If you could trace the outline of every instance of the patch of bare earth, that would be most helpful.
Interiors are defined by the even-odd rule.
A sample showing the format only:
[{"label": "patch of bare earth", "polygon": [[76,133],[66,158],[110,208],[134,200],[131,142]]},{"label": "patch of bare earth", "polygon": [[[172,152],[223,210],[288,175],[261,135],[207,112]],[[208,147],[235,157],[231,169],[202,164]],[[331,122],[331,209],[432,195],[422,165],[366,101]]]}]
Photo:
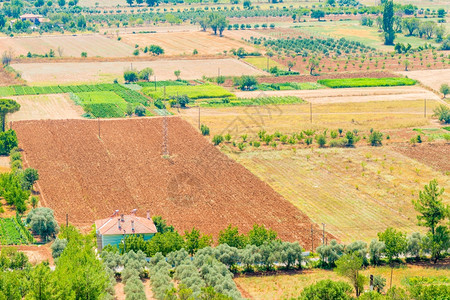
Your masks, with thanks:
[{"label": "patch of bare earth", "polygon": [[296,96],[314,104],[331,103],[367,102],[380,101],[411,101],[420,99],[433,100],[439,100],[439,97],[432,92],[418,86],[410,86],[408,87],[383,87],[361,88],[326,89],[310,90],[296,90],[274,91],[264,91],[236,92],[236,96],[242,98],[253,98],[265,96]]},{"label": "patch of bare earth", "polygon": [[441,69],[439,70],[429,70],[409,71],[397,72],[400,74],[419,81],[424,85],[429,87],[435,91],[439,91],[442,84],[450,84],[450,69]]},{"label": "patch of bare earth", "polygon": [[392,148],[398,152],[411,158],[415,159],[436,169],[445,172],[450,172],[450,143],[423,143],[421,144],[417,144],[413,146],[409,144],[396,145]]},{"label": "patch of bare earth", "polygon": [[89,226],[97,219],[107,217],[116,209],[126,213],[136,207],[142,215],[149,209],[152,215],[160,215],[182,232],[195,226],[203,232],[217,237],[219,232],[230,224],[236,225],[243,232],[250,230],[254,224],[263,224],[275,230],[283,240],[298,241],[306,248],[310,242],[311,225],[316,226],[315,243],[319,242],[321,237],[317,225],[312,224],[308,217],[245,168],[219,151],[195,129],[179,117],[167,118],[168,128],[167,147],[170,157],[163,156],[163,118],[100,120],[101,140],[98,136],[98,120],[58,120],[13,122],[13,127],[16,131],[27,167],[38,168],[40,177],[37,187],[41,193],[41,204],[55,210],[56,219],[63,223],[68,212],[70,222],[82,227]]}]

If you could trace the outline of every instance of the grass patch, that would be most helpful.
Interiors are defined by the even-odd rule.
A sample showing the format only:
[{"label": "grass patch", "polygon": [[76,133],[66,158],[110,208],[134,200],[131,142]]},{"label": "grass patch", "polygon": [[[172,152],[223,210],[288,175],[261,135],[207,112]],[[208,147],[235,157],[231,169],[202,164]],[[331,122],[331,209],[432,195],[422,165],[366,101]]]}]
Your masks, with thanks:
[{"label": "grass patch", "polygon": [[80,104],[86,112],[90,113],[96,117],[102,118],[106,118],[123,117],[125,113],[127,105],[126,101],[114,92],[83,92],[74,94],[80,99]]},{"label": "grass patch", "polygon": [[280,69],[285,70],[287,69],[287,67],[269,58],[269,59],[265,57],[247,57],[243,59],[243,60],[248,63],[261,70],[268,70],[268,66],[270,68],[269,69],[276,66]]},{"label": "grass patch", "polygon": [[414,85],[417,81],[412,79],[399,77],[397,78],[357,78],[335,79],[326,79],[318,80],[318,83],[331,88],[341,88],[362,87],[371,87],[394,86],[401,86]]},{"label": "grass patch", "polygon": [[318,83],[312,82],[288,82],[284,83],[262,83],[257,85],[257,89],[265,91],[282,90],[314,90],[318,89],[325,88],[324,86]]},{"label": "grass patch", "polygon": [[222,98],[227,97],[235,97],[232,93],[222,87],[216,85],[208,84],[201,84],[203,85],[189,86],[166,86],[164,90],[163,86],[156,89],[149,87],[143,89],[143,93],[155,99],[161,99],[179,95],[187,95],[189,98],[194,99]]},{"label": "grass patch", "polygon": [[298,97],[294,96],[285,96],[283,97],[265,97],[249,99],[244,98],[234,99],[233,100],[227,99],[221,99],[200,101],[198,102],[199,106],[204,107],[223,107],[246,106],[269,105],[290,104],[294,104],[306,102],[304,100]]}]

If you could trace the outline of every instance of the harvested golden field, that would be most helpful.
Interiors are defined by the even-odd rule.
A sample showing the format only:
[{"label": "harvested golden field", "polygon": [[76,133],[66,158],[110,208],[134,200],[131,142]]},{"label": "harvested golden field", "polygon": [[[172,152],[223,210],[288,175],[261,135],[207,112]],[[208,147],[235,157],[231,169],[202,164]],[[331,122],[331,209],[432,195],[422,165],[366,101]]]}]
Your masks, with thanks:
[{"label": "harvested golden field", "polygon": [[[246,133],[250,136],[256,136],[258,131],[262,129],[273,134],[277,130],[285,134],[289,134],[310,128],[319,130],[343,128],[345,130],[351,130],[355,129],[368,131],[371,127],[378,130],[424,126],[431,123],[432,109],[438,105],[438,101],[427,101],[427,119],[423,118],[424,100],[415,100],[413,101],[381,101],[346,103],[325,103],[312,105],[312,124],[310,120],[310,103],[288,105],[214,108],[201,108],[201,123],[205,124],[211,128],[211,135],[229,133],[236,137]],[[193,124],[198,125],[198,108],[180,110],[180,114]],[[318,90],[314,91],[304,91],[310,93],[329,90]],[[409,141],[408,138],[401,141]]]},{"label": "harvested golden field", "polygon": [[137,43],[141,48],[154,44],[163,47],[165,55],[192,55],[195,48],[197,50],[199,55],[210,55],[223,54],[223,51],[228,51],[242,47],[250,52],[256,51],[254,48],[231,38],[226,35],[221,37],[210,32],[204,32],[200,31],[192,32],[186,32],[149,33],[137,34],[132,34],[122,35],[122,41],[134,47]]},{"label": "harvested golden field", "polygon": [[56,58],[60,56],[58,49],[61,49],[61,56],[63,57],[80,57],[82,52],[87,52],[88,57],[127,57],[132,55],[134,47],[128,45],[120,42],[114,39],[107,38],[104,36],[96,34],[90,35],[62,35],[26,37],[4,37],[0,38],[0,52],[6,51],[12,49],[15,56],[23,55],[26,56],[28,52],[43,55],[47,53],[52,49],[55,53]]},{"label": "harvested golden field", "polygon": [[436,91],[439,91],[442,84],[450,84],[450,69],[442,69],[438,70],[425,70],[397,72],[410,78],[420,81],[423,84],[431,88]]},{"label": "harvested golden field", "polygon": [[[223,154],[210,143],[195,129],[179,117],[111,120],[59,120],[14,122],[12,128],[16,130],[26,166],[39,169],[39,179],[37,187],[41,194],[41,205],[54,209],[57,220],[63,222],[67,213],[72,224],[89,229],[94,220],[107,217],[116,209],[127,213],[136,207],[142,216],[148,210],[154,215],[160,215],[181,232],[194,227],[217,238],[219,231],[231,224],[237,225],[242,232],[248,232],[254,224],[263,224],[277,232],[282,240],[298,240],[305,248],[310,244],[310,226],[316,227],[315,243],[319,242],[321,236],[317,225],[312,224],[308,217],[245,168]],[[167,146],[170,156],[164,156],[163,129],[165,119],[167,123]],[[98,125],[102,134],[98,138]]]},{"label": "harvested golden field", "polygon": [[123,82],[123,72],[131,68],[139,70],[148,67],[153,69],[158,80],[175,80],[174,70],[181,70],[181,79],[189,80],[200,79],[204,76],[211,77],[217,76],[220,68],[220,74],[225,76],[256,75],[263,75],[265,73],[245,63],[235,59],[226,58],[224,59],[207,59],[191,60],[185,59],[171,60],[165,59],[144,61],[140,60],[136,61],[98,62],[64,62],[52,63],[48,62],[44,63],[21,63],[13,64],[12,67],[22,73],[22,78],[35,85],[42,85],[76,83],[82,83],[103,82],[112,83],[114,79],[118,79],[120,83]]},{"label": "harvested golden field", "polygon": [[[283,274],[268,276],[261,276],[257,277],[253,276],[234,278],[235,282],[249,295],[251,299],[290,299],[297,298],[304,288],[321,280],[328,279],[335,280],[348,281],[345,277],[340,276],[334,272],[329,270],[313,269],[315,270],[307,270],[300,273]],[[393,269],[392,286],[397,286],[406,288],[404,279],[415,276],[430,277],[443,277],[448,276],[448,269],[450,265],[449,259],[441,263],[436,266],[432,265],[406,265]],[[391,269],[388,267],[379,267],[375,268],[371,267],[361,271],[362,274],[367,277],[371,274],[374,275],[379,275],[386,279],[386,288],[390,287],[390,275]],[[367,284],[364,289],[370,289]]]},{"label": "harvested golden field", "polygon": [[[389,146],[376,147],[366,146],[359,146],[355,148],[302,149],[275,151],[248,151],[228,154],[234,159],[267,183],[312,219],[317,224],[326,223],[326,230],[345,242],[353,241],[358,239],[369,241],[390,226],[408,233],[425,230],[417,226],[416,213],[410,200],[418,198],[418,193],[431,179],[437,179],[440,185],[448,191],[450,187],[449,177],[425,164],[398,153]],[[446,193],[443,197],[445,203],[450,203],[450,193]],[[450,144],[438,143],[433,146],[450,148]]]},{"label": "harvested golden field", "polygon": [[21,106],[20,110],[12,114],[8,115],[8,121],[31,120],[60,119],[81,119],[81,116],[84,112],[80,106],[76,106],[72,100],[70,99],[68,94],[50,94],[48,95],[27,95],[10,97],[18,102]]}]

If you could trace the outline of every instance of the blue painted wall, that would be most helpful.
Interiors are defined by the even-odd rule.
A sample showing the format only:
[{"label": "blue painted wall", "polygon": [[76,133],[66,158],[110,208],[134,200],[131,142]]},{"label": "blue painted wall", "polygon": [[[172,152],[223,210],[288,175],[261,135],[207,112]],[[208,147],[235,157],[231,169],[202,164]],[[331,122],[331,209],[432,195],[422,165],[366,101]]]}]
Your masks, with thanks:
[{"label": "blue painted wall", "polygon": [[[118,246],[121,242],[123,238],[123,235],[121,234],[119,235],[104,235],[101,237],[102,241],[102,249],[109,244],[113,246]],[[143,234],[144,241],[147,241],[151,239],[154,235],[155,234]],[[129,236],[127,233],[125,236]]]}]

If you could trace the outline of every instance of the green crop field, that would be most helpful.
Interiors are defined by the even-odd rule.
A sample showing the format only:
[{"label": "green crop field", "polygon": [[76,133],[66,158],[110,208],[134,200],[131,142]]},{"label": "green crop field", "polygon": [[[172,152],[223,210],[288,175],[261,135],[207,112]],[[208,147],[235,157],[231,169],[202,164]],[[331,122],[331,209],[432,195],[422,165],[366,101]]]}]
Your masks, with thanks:
[{"label": "green crop field", "polygon": [[294,96],[284,96],[280,97],[264,97],[249,99],[231,99],[233,100],[228,99],[212,100],[199,101],[198,105],[202,107],[222,107],[245,106],[268,105],[291,104],[295,104],[305,102],[301,98]]},{"label": "green crop field", "polygon": [[[184,86],[189,85],[189,82],[185,80],[175,80],[177,81],[171,80],[167,80],[163,81],[156,81],[156,86],[158,87],[169,86]],[[147,82],[139,82],[136,84],[144,88],[145,87],[153,87],[154,89],[155,83],[155,82],[149,81]]]},{"label": "green crop field", "polygon": [[399,86],[414,85],[417,81],[407,78],[403,78],[400,77],[396,78],[357,78],[335,79],[328,79],[318,80],[318,83],[331,88],[341,88],[362,87],[367,87],[390,86]]},{"label": "green crop field", "polygon": [[282,90],[314,90],[318,89],[325,88],[324,86],[318,83],[312,82],[288,82],[284,83],[262,83],[257,85],[257,89],[265,91]]},{"label": "green crop field", "polygon": [[247,57],[243,59],[246,62],[252,65],[261,70],[267,70],[275,66],[283,70],[287,70],[287,67],[269,58],[258,56],[260,57]]},{"label": "green crop field", "polygon": [[83,92],[74,94],[79,98],[80,102],[79,104],[82,105],[84,110],[92,113],[96,117],[104,118],[123,117],[125,113],[127,105],[126,101],[114,92]]},{"label": "green crop field", "polygon": [[6,218],[4,219],[0,219],[0,245],[16,245],[27,244],[31,241],[33,241],[33,238],[29,232],[18,222],[16,218]]},{"label": "green crop field", "polygon": [[46,86],[23,86],[15,85],[7,87],[0,87],[0,97],[30,95],[50,94],[69,93],[91,92],[108,91],[126,91],[127,88],[119,84],[97,84],[93,85],[68,85]]},{"label": "green crop field", "polygon": [[143,88],[143,93],[155,99],[160,99],[167,98],[179,95],[187,95],[189,98],[194,99],[222,98],[225,97],[235,97],[232,93],[222,87],[216,85],[208,84],[201,84],[203,85],[189,86],[172,86],[160,87],[156,89],[149,87]]}]

